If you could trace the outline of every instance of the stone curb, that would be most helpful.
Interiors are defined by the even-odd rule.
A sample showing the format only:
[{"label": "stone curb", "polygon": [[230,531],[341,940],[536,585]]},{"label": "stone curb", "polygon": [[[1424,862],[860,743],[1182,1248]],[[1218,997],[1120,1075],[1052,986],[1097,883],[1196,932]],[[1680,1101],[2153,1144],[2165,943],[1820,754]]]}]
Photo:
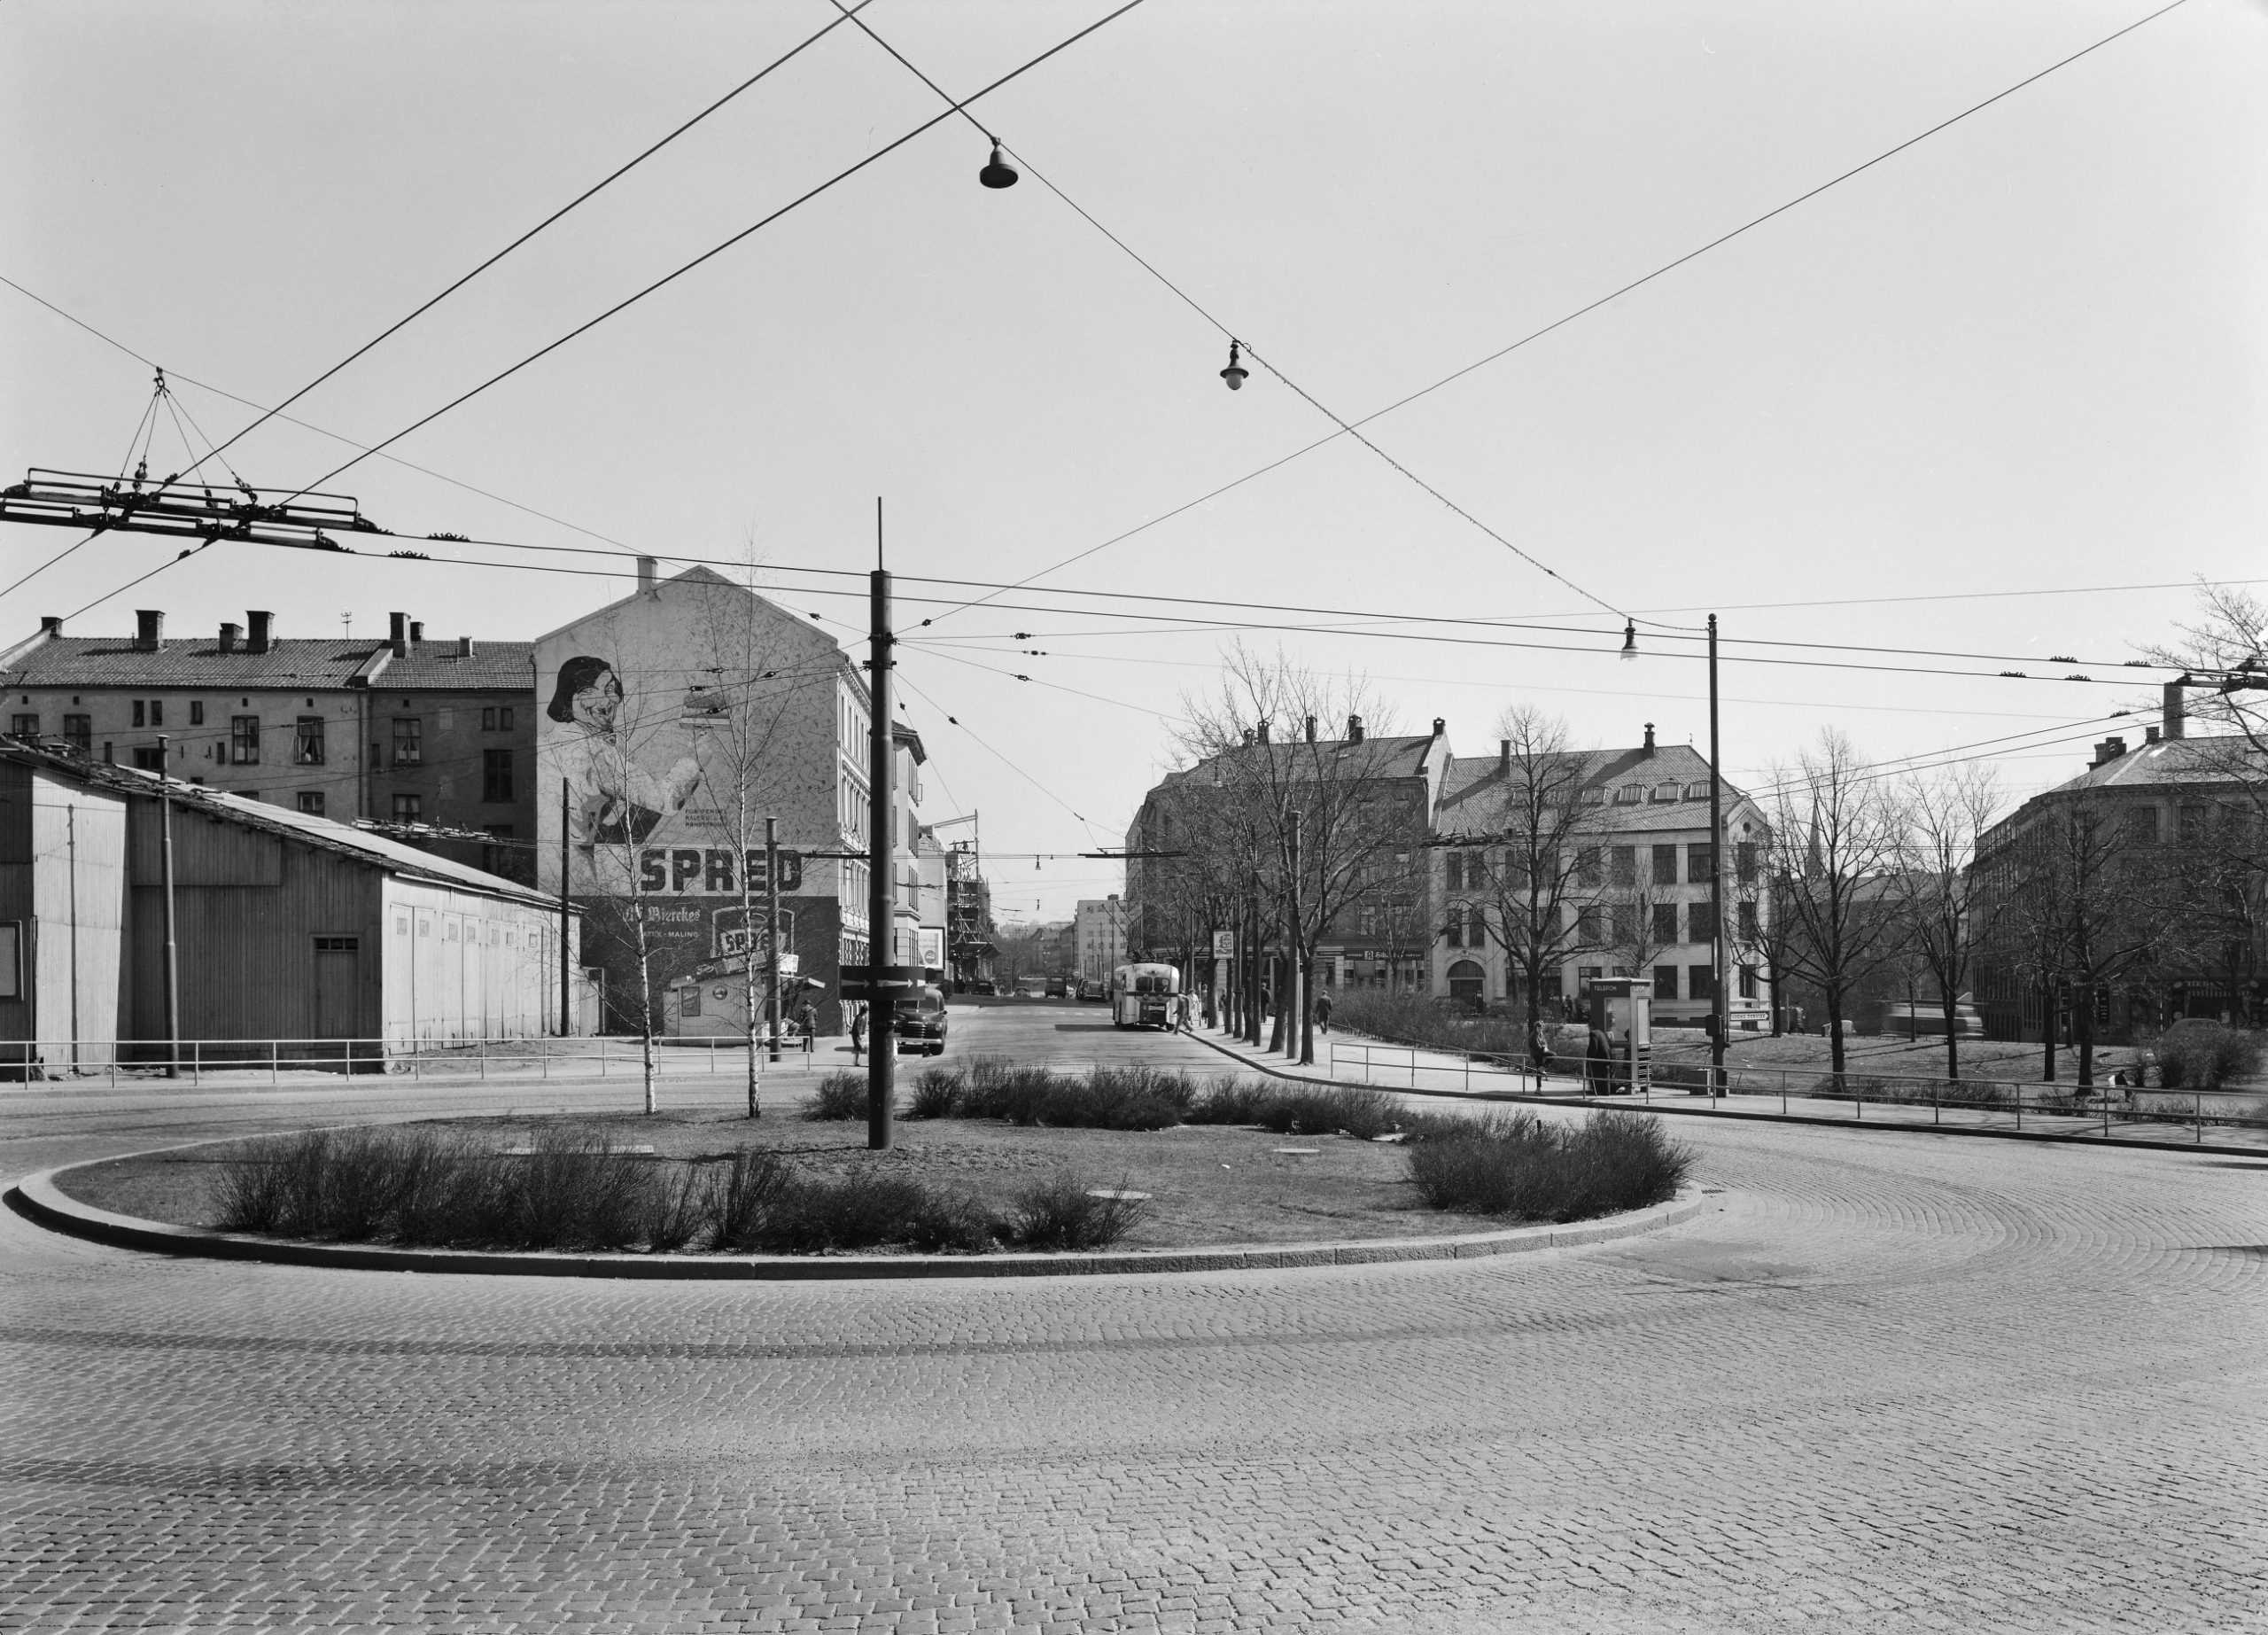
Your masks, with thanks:
[{"label": "stone curb", "polygon": [[1186,1035],[1246,1067],[1277,1078],[1327,1088],[1376,1088],[1386,1094],[1498,1103],[1511,1102],[1612,1110],[1642,1110],[1671,1115],[1720,1118],[1764,1125],[1795,1125],[1851,1130],[1986,1138],[2094,1149],[2153,1151],[2257,1158],[2268,1163],[2268,1148],[2160,1141],[2140,1138],[2108,1140],[2079,1132],[2003,1130],[1961,1125],[1922,1124],[1893,1118],[1851,1119],[1797,1113],[1759,1113],[1734,1109],[1687,1105],[1667,1101],[1613,1105],[1589,1097],[1553,1095],[1511,1090],[1485,1092],[1369,1086],[1285,1071],[1194,1032]]},{"label": "stone curb", "polygon": [[1441,1238],[1113,1253],[804,1257],[519,1253],[354,1246],[274,1240],[183,1226],[117,1214],[66,1196],[54,1181],[73,1164],[26,1176],[5,1194],[5,1203],[19,1214],[50,1230],[119,1247],[182,1256],[340,1269],[487,1275],[595,1277],[670,1281],[865,1281],[890,1279],[1107,1275],[1297,1268],[1481,1257],[1598,1242],[1658,1230],[1689,1219],[1703,1208],[1704,1192],[1689,1185],[1671,1202],[1619,1217],[1564,1226],[1534,1226]]}]

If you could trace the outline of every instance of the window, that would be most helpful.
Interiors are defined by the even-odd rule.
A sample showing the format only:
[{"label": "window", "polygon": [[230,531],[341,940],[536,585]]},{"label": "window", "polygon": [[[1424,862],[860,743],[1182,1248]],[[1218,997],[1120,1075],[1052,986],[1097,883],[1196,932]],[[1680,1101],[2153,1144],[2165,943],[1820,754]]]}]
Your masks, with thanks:
[{"label": "window", "polygon": [[359,947],[359,938],[353,936],[316,936],[313,940],[316,952],[356,952]]},{"label": "window", "polygon": [[1678,997],[1678,972],[1675,965],[1657,965],[1652,972],[1654,999],[1658,1001],[1674,1001]]},{"label": "window", "polygon": [[1652,907],[1652,938],[1656,943],[1673,944],[1678,942],[1678,906],[1674,903],[1654,903]]},{"label": "window", "polygon": [[297,792],[296,800],[297,809],[303,814],[320,816],[324,814],[324,794],[318,790],[304,790]]},{"label": "window", "polygon": [[1626,946],[1637,941],[1638,915],[1635,904],[1613,904],[1611,908],[1611,940],[1615,946]]},{"label": "window", "polygon": [[1752,966],[1742,966],[1739,970],[1738,980],[1739,995],[1744,999],[1752,1000],[1759,997],[1759,975],[1756,968]]},{"label": "window", "polygon": [[1688,994],[1690,999],[1697,1000],[1712,1000],[1714,997],[1714,981],[1713,966],[1706,964],[1694,964],[1688,969]]},{"label": "window", "polygon": [[1651,798],[1656,803],[1674,803],[1681,798],[1682,786],[1675,782],[1665,782],[1653,787],[1651,792]]},{"label": "window", "polygon": [[1757,903],[1752,900],[1743,900],[1738,905],[1739,936],[1744,940],[1753,941],[1759,937],[1760,928]]},{"label": "window", "polygon": [[1487,854],[1485,849],[1476,849],[1466,855],[1466,875],[1468,889],[1478,890],[1484,889],[1488,882]]},{"label": "window", "polygon": [[294,763],[300,765],[321,765],[324,763],[324,720],[322,716],[302,716],[297,719],[295,728]]},{"label": "window", "polygon": [[419,794],[397,792],[392,796],[392,814],[395,822],[416,822],[422,821],[422,798]]},{"label": "window", "polygon": [[[2201,805],[2186,805],[2179,807],[2178,813],[2178,831],[2180,841],[2185,844],[2194,844],[2202,841],[2205,835],[2207,808]],[[33,723],[32,731],[36,732],[36,718],[17,717],[19,722],[29,719]],[[19,734],[25,729],[19,728]]]},{"label": "window", "polygon": [[408,767],[422,765],[422,719],[414,717],[394,718],[392,725],[393,747],[392,764],[397,767]]},{"label": "window", "polygon": [[1695,902],[1689,907],[1689,940],[1696,943],[1712,941],[1716,935],[1716,918],[1713,905],[1707,902]]},{"label": "window", "polygon": [[1635,848],[1627,845],[1619,845],[1610,848],[1610,861],[1609,878],[1611,884],[1620,887],[1628,887],[1635,884]]},{"label": "window", "polygon": [[164,749],[158,745],[134,746],[131,751],[131,763],[136,770],[153,773],[162,773],[165,769]]},{"label": "window", "polygon": [[680,1016],[686,1018],[696,1018],[702,1015],[702,996],[698,983],[689,983],[680,992]]},{"label": "window", "polygon": [[63,718],[63,736],[69,745],[83,753],[91,751],[91,718],[89,714],[66,713]]},{"label": "window", "polygon": [[1604,912],[1598,906],[1589,906],[1579,909],[1577,916],[1578,940],[1588,946],[1600,946],[1604,940]]},{"label": "window", "polygon": [[1446,946],[1455,948],[1464,947],[1464,923],[1462,908],[1453,906],[1449,910],[1443,935]]},{"label": "window", "polygon": [[1592,845],[1578,848],[1576,865],[1578,883],[1584,886],[1597,886],[1601,882],[1602,871],[1600,848]]},{"label": "window", "polygon": [[1592,787],[1581,790],[1580,796],[1581,804],[1588,806],[1604,805],[1607,798],[1606,792],[1603,788]]},{"label": "window", "polygon": [[131,702],[131,726],[136,728],[144,728],[146,724],[144,701],[137,698]]},{"label": "window", "polygon": [[1485,913],[1482,907],[1478,903],[1468,906],[1466,910],[1467,946],[1475,948],[1485,948],[1488,942]]},{"label": "window", "polygon": [[1631,805],[1642,803],[1645,796],[1643,787],[1633,784],[1618,787],[1613,793],[1614,805]]},{"label": "window", "polygon": [[481,730],[485,732],[495,731],[510,732],[514,728],[514,706],[483,706],[481,712]]},{"label": "window", "polygon": [[12,716],[11,733],[14,736],[25,737],[35,737],[40,732],[40,717],[36,714],[18,713]]},{"label": "window", "polygon": [[491,804],[509,804],[514,798],[513,751],[509,749],[488,749],[483,751],[483,801]]},{"label": "window", "polygon": [[1711,881],[1714,862],[1713,847],[1706,843],[1698,843],[1688,846],[1688,882],[1694,884],[1707,884]]},{"label": "window", "polygon": [[260,763],[260,717],[249,715],[238,715],[231,718],[229,759],[231,764],[252,765]]},{"label": "window", "polygon": [[203,725],[205,720],[205,707],[202,700],[192,700],[190,704],[190,725]]},{"label": "window", "polygon": [[2143,805],[2129,807],[2124,816],[2128,843],[2135,845],[2155,845],[2159,838],[2159,810],[2155,805]]},{"label": "window", "polygon": [[1736,845],[1736,871],[1738,879],[1744,883],[1753,882],[1758,870],[1758,845],[1755,841],[1743,840]]},{"label": "window", "polygon": [[1652,883],[1657,885],[1671,885],[1678,883],[1677,846],[1658,845],[1651,848]]},{"label": "window", "polygon": [[1710,785],[1705,782],[1687,782],[1684,788],[1684,796],[1686,799],[1705,800],[1709,798]]},{"label": "window", "polygon": [[1445,860],[1446,889],[1450,891],[1457,891],[1464,889],[1464,858],[1461,853],[1453,850],[1446,853]]}]

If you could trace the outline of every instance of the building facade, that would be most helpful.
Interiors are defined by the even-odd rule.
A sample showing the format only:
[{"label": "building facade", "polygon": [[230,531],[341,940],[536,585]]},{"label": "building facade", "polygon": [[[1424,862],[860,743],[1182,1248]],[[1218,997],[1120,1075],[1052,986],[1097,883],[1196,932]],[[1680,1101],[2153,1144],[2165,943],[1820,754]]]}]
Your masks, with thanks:
[{"label": "building facade", "polygon": [[[1574,1016],[1594,977],[1632,975],[1650,979],[1656,1020],[1697,1024],[1713,1010],[1715,985],[1709,763],[1689,745],[1658,745],[1651,723],[1635,749],[1565,752],[1534,767],[1517,760],[1508,740],[1495,757],[1459,758],[1449,771],[1436,811],[1433,871],[1441,921],[1430,955],[1432,992],[1478,1003],[1521,1001],[1518,967],[1503,945],[1502,887],[1522,853],[1517,825],[1527,823],[1519,781],[1534,777],[1578,803],[1573,814],[1548,820],[1575,850],[1557,904],[1567,958],[1546,980],[1541,1009]],[[1757,940],[1770,911],[1759,882],[1767,832],[1761,812],[1746,795],[1727,784],[1721,792],[1724,823],[1730,847],[1725,885],[1728,944],[1736,950]],[[1768,984],[1758,965],[1734,958],[1728,1018],[1735,1028],[1760,1028],[1769,1017]]]},{"label": "building facade", "polygon": [[178,779],[315,816],[379,824],[452,860],[525,882],[532,879],[534,721],[531,643],[425,639],[423,624],[396,611],[387,639],[281,638],[268,612],[250,611],[244,625],[224,621],[212,636],[168,637],[163,611],[139,611],[133,637],[66,636],[58,619],[0,655],[0,689],[9,736],[150,772],[163,769]]},{"label": "building facade", "polygon": [[591,912],[591,960],[605,970],[609,1032],[638,1032],[647,1016],[663,1031],[671,986],[681,978],[736,969],[765,932],[765,820],[778,821],[782,957],[792,956],[827,1033],[842,1032],[845,1018],[838,996],[842,966],[866,963],[878,941],[887,962],[944,964],[945,871],[943,850],[922,837],[920,818],[926,748],[910,728],[893,732],[892,923],[877,930],[868,923],[869,698],[864,681],[843,650],[803,619],[708,570],[698,568],[665,580],[647,575],[637,593],[544,636],[533,644],[538,708],[537,878],[546,891],[565,889]]},{"label": "building facade", "polygon": [[1108,984],[1116,968],[1128,960],[1128,912],[1119,895],[1113,894],[1102,899],[1078,899],[1071,929],[1073,946],[1070,974],[1079,981]]}]

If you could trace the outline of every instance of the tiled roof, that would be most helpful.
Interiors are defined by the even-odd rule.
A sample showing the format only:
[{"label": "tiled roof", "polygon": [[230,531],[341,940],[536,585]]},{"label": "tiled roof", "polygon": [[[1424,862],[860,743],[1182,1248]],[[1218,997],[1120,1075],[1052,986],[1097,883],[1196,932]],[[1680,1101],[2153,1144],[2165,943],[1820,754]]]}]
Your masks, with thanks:
[{"label": "tiled roof", "polygon": [[277,639],[266,652],[221,651],[216,638],[170,639],[155,653],[136,649],[131,637],[62,637],[32,644],[0,677],[0,686],[122,686],[216,688],[247,687],[342,687],[355,674],[375,673],[373,685],[379,689],[531,691],[533,642],[476,641],[473,655],[460,658],[454,640],[415,642],[405,658],[385,657],[384,640],[323,638]]},{"label": "tiled roof", "polygon": [[532,665],[536,644],[529,642],[475,642],[472,656],[459,657],[454,641],[429,641],[409,643],[410,651],[404,658],[390,658],[374,675],[370,685],[377,690],[402,687],[428,689],[530,690],[535,686]]},{"label": "tiled roof", "polygon": [[[1575,763],[1581,788],[1606,790],[1606,800],[1584,806],[1583,829],[1604,832],[1706,827],[1709,762],[1690,745],[1663,744],[1650,752],[1642,748],[1568,752],[1563,759]],[[1441,804],[1441,826],[1449,831],[1485,827],[1492,821],[1503,790],[1500,756],[1453,757],[1445,776]],[[1727,812],[1748,798],[1728,782],[1723,787]],[[1617,803],[1612,792],[1627,788],[1644,790],[1643,799]],[[1667,785],[1677,790],[1674,799],[1657,799],[1654,793]]]},{"label": "tiled roof", "polygon": [[[1366,736],[1359,740],[1293,741],[1249,745],[1238,753],[1256,756],[1264,751],[1277,760],[1295,762],[1285,775],[1297,778],[1296,758],[1328,758],[1337,770],[1353,763],[1359,767],[1358,775],[1370,778],[1416,777],[1424,775],[1427,752],[1442,741],[1431,734],[1403,736]],[[1207,769],[1218,757],[1208,757],[1192,767],[1169,773],[1160,780],[1159,788],[1190,781],[1210,782]]]},{"label": "tiled roof", "polygon": [[2114,759],[2092,767],[2075,778],[2047,792],[2050,795],[2070,794],[2091,789],[2137,789],[2152,785],[2206,783],[2260,776],[2262,760],[2239,736],[2225,735],[2146,743]]},{"label": "tiled roof", "polygon": [[165,686],[339,686],[360,668],[377,644],[369,640],[298,639],[275,641],[266,653],[220,652],[216,638],[168,641],[159,652],[138,651],[131,637],[62,637],[38,643],[0,676],[0,686],[130,685]]}]

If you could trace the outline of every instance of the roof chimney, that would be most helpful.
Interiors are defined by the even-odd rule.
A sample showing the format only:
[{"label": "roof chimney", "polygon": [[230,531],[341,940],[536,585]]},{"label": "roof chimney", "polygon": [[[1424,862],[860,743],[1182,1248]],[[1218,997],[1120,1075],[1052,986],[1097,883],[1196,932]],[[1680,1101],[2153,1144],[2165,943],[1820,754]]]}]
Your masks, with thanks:
[{"label": "roof chimney", "polygon": [[2146,744],[2155,744],[2161,741],[2161,730],[2159,727],[2154,725],[2145,728]]},{"label": "roof chimney", "polygon": [[41,620],[41,634],[43,638],[51,639],[60,638],[64,619],[58,616],[43,616]]},{"label": "roof chimney", "polygon": [[470,636],[459,636],[456,642],[456,655],[461,658],[469,658],[474,656],[474,642]]},{"label": "roof chimney", "polygon": [[1445,718],[1434,717],[1432,722],[1432,736],[1436,738],[1441,737],[1445,734],[1446,727]]},{"label": "roof chimney", "polygon": [[155,610],[138,610],[136,613],[137,629],[134,645],[136,650],[146,652],[161,651],[163,645],[163,611]]},{"label": "roof chimney", "polygon": [[389,644],[395,658],[407,657],[409,621],[406,612],[395,611],[390,614],[390,633]]},{"label": "roof chimney", "polygon": [[2105,739],[2097,746],[2095,759],[2091,764],[2091,767],[2099,767],[2124,756],[2127,751],[2124,738],[2113,736]]},{"label": "roof chimney", "polygon": [[1350,713],[1348,718],[1347,733],[1347,741],[1351,744],[1361,744],[1364,738],[1364,731],[1362,715]]},{"label": "roof chimney", "polygon": [[637,558],[638,591],[641,594],[649,594],[655,591],[657,584],[658,566],[656,558],[647,556],[641,556]]},{"label": "roof chimney", "polygon": [[424,641],[424,627],[423,621],[412,619],[408,625],[408,641],[413,646]]},{"label": "roof chimney", "polygon": [[1643,742],[1642,754],[1646,757],[1652,757],[1656,751],[1656,737],[1655,724],[1650,721],[1645,723]]},{"label": "roof chimney", "polygon": [[1304,736],[1307,742],[1312,744],[1317,742],[1317,718],[1312,714],[1304,717]]},{"label": "roof chimney", "polygon": [[250,654],[265,654],[271,651],[272,644],[273,613],[267,611],[247,611],[248,635],[245,650]]},{"label": "roof chimney", "polygon": [[2164,683],[2163,694],[2163,736],[2168,740],[2179,740],[2185,737],[2185,707],[2182,690],[2188,678],[2185,677]]},{"label": "roof chimney", "polygon": [[1501,776],[1509,779],[1511,775],[1512,757],[1512,741],[1509,738],[1500,739],[1499,773]]},{"label": "roof chimney", "polygon": [[224,621],[219,627],[219,652],[224,655],[236,653],[238,650],[242,627],[235,622]]},{"label": "roof chimney", "polygon": [[1258,741],[1264,744],[1270,742],[1271,724],[1269,720],[1263,718],[1257,723],[1257,732]]}]

